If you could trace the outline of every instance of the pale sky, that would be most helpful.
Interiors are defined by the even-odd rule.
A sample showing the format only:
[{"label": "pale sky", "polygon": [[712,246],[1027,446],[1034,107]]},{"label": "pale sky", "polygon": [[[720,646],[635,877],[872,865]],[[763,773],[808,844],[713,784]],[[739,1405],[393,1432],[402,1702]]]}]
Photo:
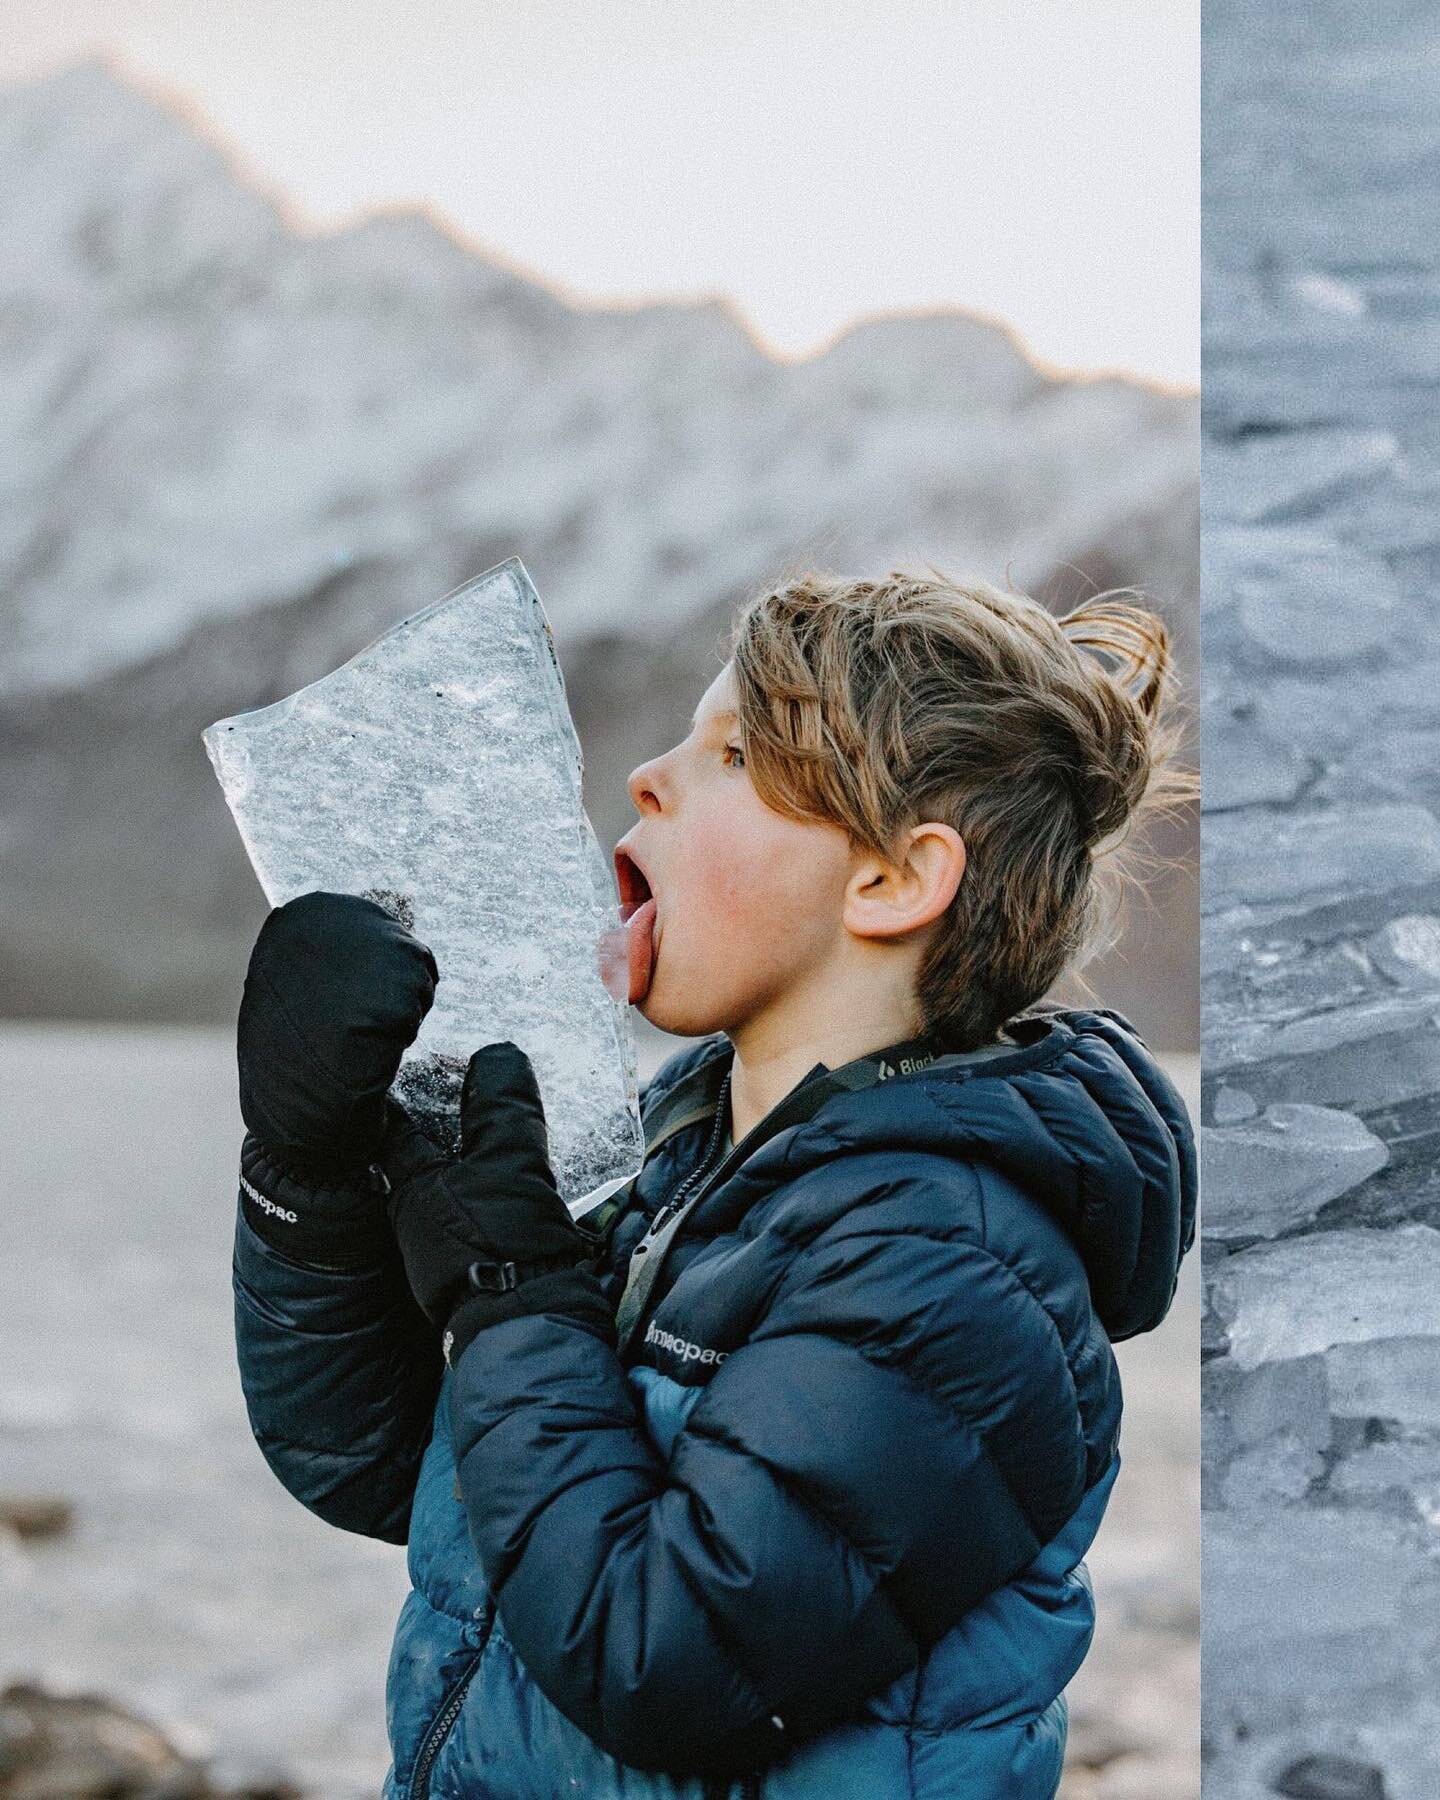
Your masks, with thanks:
[{"label": "pale sky", "polygon": [[1199,382],[1199,0],[537,0],[243,0],[6,0],[0,80],[23,78],[94,51],[200,112],[257,183],[282,195],[300,222],[324,230],[376,204],[422,201],[472,242],[585,305],[726,294],[776,354],[808,354],[857,317],[884,311],[958,307],[1004,320],[1043,363],[1075,371],[1118,369],[1189,387]]}]

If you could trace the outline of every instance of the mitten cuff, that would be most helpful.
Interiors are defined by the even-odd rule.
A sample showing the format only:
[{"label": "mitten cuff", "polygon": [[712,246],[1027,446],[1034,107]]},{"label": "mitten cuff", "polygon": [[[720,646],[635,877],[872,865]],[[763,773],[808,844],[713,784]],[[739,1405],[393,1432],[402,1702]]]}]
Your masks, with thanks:
[{"label": "mitten cuff", "polygon": [[442,1343],[450,1367],[456,1367],[465,1350],[481,1331],[504,1320],[542,1314],[559,1315],[570,1319],[614,1348],[617,1342],[613,1308],[605,1299],[595,1275],[585,1266],[575,1265],[533,1275],[500,1292],[472,1292],[460,1301],[451,1316]]},{"label": "mitten cuff", "polygon": [[294,1261],[319,1268],[345,1270],[374,1266],[394,1251],[384,1212],[384,1198],[390,1184],[381,1170],[363,1165],[347,1177],[325,1179],[278,1158],[252,1134],[247,1133],[242,1146],[239,1180],[241,1207],[248,1226],[268,1245]]}]

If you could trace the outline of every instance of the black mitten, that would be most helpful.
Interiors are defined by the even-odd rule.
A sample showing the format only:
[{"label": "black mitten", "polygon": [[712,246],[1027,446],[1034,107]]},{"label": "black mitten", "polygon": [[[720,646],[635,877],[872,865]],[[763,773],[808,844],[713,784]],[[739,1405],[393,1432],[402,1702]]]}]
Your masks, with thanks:
[{"label": "black mitten", "polygon": [[461,1154],[450,1156],[393,1101],[378,1164],[391,1184],[389,1215],[415,1299],[445,1334],[445,1355],[452,1365],[479,1331],[500,1320],[536,1313],[560,1313],[614,1343],[614,1318],[588,1262],[594,1245],[574,1223],[556,1187],[548,1157],[548,1140],[542,1102],[529,1059],[509,1042],[484,1047],[471,1057],[461,1095]]},{"label": "black mitten", "polygon": [[302,1177],[275,1160],[254,1133],[246,1133],[242,1144],[240,1174],[240,1203],[247,1222],[261,1238],[296,1261],[325,1268],[346,1269],[372,1266],[394,1251],[386,1210],[387,1181],[377,1166],[364,1166],[350,1176],[328,1180]]},{"label": "black mitten", "polygon": [[241,1199],[247,1218],[262,1238],[299,1259],[338,1267],[372,1259],[390,1245],[383,1179],[370,1170],[384,1131],[387,1092],[433,1001],[438,972],[432,953],[378,903],[358,896],[317,891],[297,897],[269,913],[251,954],[237,1026],[240,1107],[248,1132],[242,1151]]}]

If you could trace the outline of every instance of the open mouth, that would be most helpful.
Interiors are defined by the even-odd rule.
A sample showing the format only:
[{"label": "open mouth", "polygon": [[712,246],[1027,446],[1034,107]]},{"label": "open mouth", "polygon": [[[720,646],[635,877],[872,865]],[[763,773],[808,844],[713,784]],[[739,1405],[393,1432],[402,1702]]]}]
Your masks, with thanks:
[{"label": "open mouth", "polygon": [[617,847],[614,857],[622,923],[618,930],[605,933],[599,944],[599,961],[602,981],[614,999],[636,1004],[645,997],[651,984],[657,952],[656,933],[656,902],[645,874],[628,849]]},{"label": "open mouth", "polygon": [[653,899],[652,891],[647,877],[630,852],[621,846],[614,851],[614,863],[620,900],[621,918],[627,923],[646,902]]}]

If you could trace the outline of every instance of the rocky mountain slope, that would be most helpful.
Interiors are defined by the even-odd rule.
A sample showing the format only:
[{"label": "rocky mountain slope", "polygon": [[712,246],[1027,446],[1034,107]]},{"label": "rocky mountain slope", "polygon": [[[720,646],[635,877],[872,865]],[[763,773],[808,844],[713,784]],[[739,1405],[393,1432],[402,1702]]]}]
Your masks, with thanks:
[{"label": "rocky mountain slope", "polygon": [[[805,362],[773,361],[722,302],[578,310],[459,242],[421,211],[384,212],[325,236],[299,230],[190,123],[129,86],[97,60],[0,92],[0,792],[0,1013],[220,1019],[233,1013],[248,947],[265,909],[199,742],[201,726],[314,680],[398,619],[511,553],[522,556],[549,608],[586,756],[590,812],[607,841],[628,822],[624,772],[682,732],[736,605],[756,586],[811,563],[869,575],[924,562],[1021,586],[1063,606],[1098,584],[1137,583],[1169,616],[1193,664],[1198,566],[1196,401],[1125,380],[1050,379],[999,329],[958,313],[866,321]],[[1189,868],[1158,881],[1120,952],[1092,974],[1099,991],[1171,1046],[1194,1040],[1194,879]],[[1194,847],[1180,828],[1165,853]]]}]

